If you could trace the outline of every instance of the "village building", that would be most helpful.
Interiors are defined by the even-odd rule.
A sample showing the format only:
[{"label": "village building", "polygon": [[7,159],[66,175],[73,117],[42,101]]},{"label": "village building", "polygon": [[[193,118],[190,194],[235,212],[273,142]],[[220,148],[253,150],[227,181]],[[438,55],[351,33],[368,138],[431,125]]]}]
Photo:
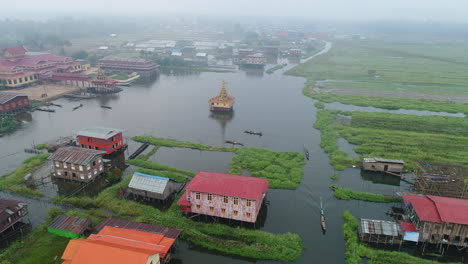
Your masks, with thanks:
[{"label": "village building", "polygon": [[164,201],[173,196],[177,192],[179,188],[179,184],[172,181],[168,178],[152,175],[136,172],[135,171],[128,186],[128,193],[132,194],[135,198],[139,197],[145,200],[157,200]]},{"label": "village building", "polygon": [[400,244],[403,242],[402,237],[403,232],[399,223],[392,221],[388,221],[368,219],[360,219],[359,224],[358,231],[360,240],[365,242],[372,243],[395,244],[395,243]]},{"label": "village building", "polygon": [[[107,219],[97,227],[98,233],[90,235],[86,240],[82,238],[70,240],[62,256],[65,264],[100,264],[104,263],[123,264],[131,263],[138,264],[157,264],[161,263],[166,264],[171,260],[171,250],[180,232],[179,230],[115,219]],[[113,226],[116,222],[119,226]]]},{"label": "village building", "polygon": [[86,234],[91,224],[91,220],[74,216],[58,215],[48,227],[48,232],[56,235],[73,239],[86,237]]},{"label": "village building", "polygon": [[8,113],[17,112],[21,111],[30,106],[29,104],[29,100],[27,95],[5,92],[0,92],[0,113]]},{"label": "village building", "polygon": [[267,62],[267,60],[265,56],[261,53],[256,53],[254,54],[248,55],[243,59],[241,61],[242,66],[251,67],[263,67]]},{"label": "village building", "polygon": [[365,170],[372,171],[376,171],[390,173],[390,174],[397,173],[399,174],[403,172],[404,162],[405,161],[393,159],[373,158],[364,158],[362,164],[363,169]]},{"label": "village building", "polygon": [[197,63],[201,65],[205,65],[205,67],[208,63],[208,57],[207,53],[203,52],[197,52],[195,56],[195,60],[193,60]]},{"label": "village building", "polygon": [[302,50],[300,49],[289,49],[288,53],[290,57],[291,56],[296,57],[300,57],[302,54]]},{"label": "village building", "polygon": [[452,245],[468,247],[468,200],[455,198],[427,195],[402,195],[404,209],[406,214],[411,222],[413,232],[416,233],[417,241],[427,243],[442,245]]},{"label": "village building", "polygon": [[244,49],[240,49],[238,50],[238,54],[239,60],[241,60],[247,58],[247,56],[252,55],[254,51],[253,49],[247,48],[249,49],[245,48]]},{"label": "village building", "polygon": [[89,182],[105,172],[102,156],[103,151],[89,149],[77,147],[63,147],[54,152],[49,158],[53,163],[55,177],[82,182]]},{"label": "village building", "polygon": [[19,222],[28,214],[27,207],[27,203],[20,201],[10,199],[0,198],[0,234],[2,233]]},{"label": "village building", "polygon": [[82,148],[97,150],[103,151],[105,155],[111,154],[120,150],[123,150],[126,146],[123,139],[123,130],[115,128],[101,127],[93,127],[91,128],[85,129],[77,132],[77,139],[78,145]]},{"label": "village building", "polygon": [[233,107],[235,102],[235,98],[228,95],[227,90],[225,87],[226,82],[224,80],[222,83],[222,87],[219,95],[210,99],[209,100],[210,109],[211,111],[222,112],[229,112],[233,111]]},{"label": "village building", "polygon": [[136,71],[140,76],[145,77],[149,77],[153,76],[157,74],[159,69],[159,65],[150,60],[141,58],[126,58],[114,56],[107,56],[99,60],[99,64],[100,68],[111,74],[116,73],[123,73],[130,74]]},{"label": "village building", "polygon": [[22,46],[17,46],[2,49],[4,56],[0,58],[0,87],[9,88],[17,88],[27,86],[36,83],[40,79],[41,75],[46,75],[54,72],[75,73],[83,71],[81,63],[72,58],[68,57],[60,56],[48,53],[30,53]]},{"label": "village building", "polygon": [[90,87],[87,88],[87,91],[92,93],[105,94],[117,93],[123,90],[121,89],[123,88],[117,87],[117,85],[118,81],[116,80],[111,79],[107,76],[106,76],[102,70],[103,69],[99,69],[97,75],[92,79],[90,83]]},{"label": "village building", "polygon": [[181,211],[196,214],[205,215],[236,220],[247,222],[255,223],[267,192],[269,183],[266,179],[253,177],[214,172],[209,172],[201,171],[195,176],[187,186],[186,190],[177,203],[181,206]]}]

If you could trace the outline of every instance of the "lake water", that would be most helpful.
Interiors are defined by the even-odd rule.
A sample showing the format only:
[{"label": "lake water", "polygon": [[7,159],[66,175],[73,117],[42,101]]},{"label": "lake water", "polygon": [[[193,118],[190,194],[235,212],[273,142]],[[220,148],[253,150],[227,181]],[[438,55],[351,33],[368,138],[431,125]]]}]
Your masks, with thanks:
[{"label": "lake water", "polygon": [[[354,201],[339,201],[334,198],[329,186],[334,183],[329,177],[335,172],[329,164],[328,156],[319,146],[321,133],[312,127],[317,111],[311,99],[301,95],[305,79],[282,75],[283,69],[272,74],[252,74],[241,71],[233,73],[204,73],[174,72],[170,74],[163,74],[151,84],[126,87],[117,95],[78,102],[59,99],[54,102],[64,106],[54,113],[32,112],[32,120],[13,133],[0,138],[0,175],[8,172],[19,166],[28,155],[22,150],[38,143],[48,142],[60,137],[73,135],[76,131],[89,126],[108,126],[126,129],[124,134],[130,144],[130,152],[139,146],[128,139],[137,135],[150,135],[202,143],[219,147],[227,146],[223,140],[236,140],[248,146],[272,149],[276,151],[302,151],[305,146],[310,152],[310,160],[304,167],[305,174],[302,182],[297,190],[269,190],[268,198],[269,202],[267,219],[262,229],[273,233],[294,232],[300,235],[305,246],[303,253],[294,263],[344,263],[344,245],[341,228],[342,222],[341,217],[343,210],[349,210],[357,217],[381,219],[391,219],[385,214],[392,205]],[[192,170],[227,171],[232,154],[189,150],[161,148],[152,159],[164,164]],[[174,257],[182,263],[249,263],[253,260],[227,256],[191,245],[182,241]],[[227,81],[228,92],[236,98],[235,111],[232,116],[210,114],[207,100],[219,93],[222,80]],[[378,188],[385,189],[398,189],[406,186],[387,185],[364,178],[357,169],[348,169],[340,173],[339,184],[343,183],[346,187],[361,190]],[[41,202],[30,209],[30,218],[34,225],[42,222],[50,205]],[[319,197],[323,198],[327,221],[327,233],[323,235],[319,221]],[[244,130],[263,131],[262,137],[243,134]],[[85,106],[75,111],[71,108],[81,103]],[[101,104],[111,106],[112,110],[99,108]],[[278,263],[273,261],[254,261],[258,263]],[[0,193],[0,197],[10,197],[11,195]]]}]

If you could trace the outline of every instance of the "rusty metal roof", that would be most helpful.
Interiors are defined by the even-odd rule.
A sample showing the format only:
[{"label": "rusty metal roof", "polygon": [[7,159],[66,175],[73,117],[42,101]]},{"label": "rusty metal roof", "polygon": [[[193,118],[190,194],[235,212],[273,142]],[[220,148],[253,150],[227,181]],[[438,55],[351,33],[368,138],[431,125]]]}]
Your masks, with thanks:
[{"label": "rusty metal roof", "polygon": [[56,217],[53,221],[53,222],[47,227],[56,229],[69,231],[76,234],[82,234],[88,228],[91,223],[91,220],[74,216],[59,215],[61,216]]},{"label": "rusty metal roof", "polygon": [[28,204],[25,202],[20,201],[11,199],[0,198],[0,222],[1,222],[9,217],[13,214],[17,212],[22,208]]},{"label": "rusty metal roof", "polygon": [[131,229],[153,233],[164,235],[166,237],[176,239],[180,235],[181,230],[165,227],[154,225],[129,221],[115,218],[107,218],[99,224],[96,228],[98,232],[106,226],[118,227],[123,228]]},{"label": "rusty metal roof", "polygon": [[49,158],[50,160],[64,162],[74,164],[83,165],[87,165],[96,158],[95,157],[106,152],[101,151],[83,148],[77,147],[63,147],[54,152]]},{"label": "rusty metal roof", "polygon": [[402,164],[406,163],[402,160],[392,159],[387,159],[375,157],[373,158],[365,158],[363,159],[365,163],[366,162],[371,163],[376,162],[391,163]]},{"label": "rusty metal roof", "polygon": [[361,232],[368,234],[373,234],[391,236],[397,236],[402,233],[402,231],[401,227],[398,223],[391,221],[376,220],[370,219],[360,219],[360,226]]},{"label": "rusty metal roof", "polygon": [[4,104],[12,100],[17,97],[24,96],[22,97],[27,97],[27,96],[23,94],[19,94],[7,92],[0,92],[0,104]]}]

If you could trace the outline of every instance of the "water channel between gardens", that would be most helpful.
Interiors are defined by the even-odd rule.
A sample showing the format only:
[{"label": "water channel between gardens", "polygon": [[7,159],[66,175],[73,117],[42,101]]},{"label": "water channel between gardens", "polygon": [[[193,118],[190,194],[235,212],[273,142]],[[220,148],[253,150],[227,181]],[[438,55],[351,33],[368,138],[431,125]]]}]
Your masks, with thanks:
[{"label": "water channel between gardens", "polygon": [[[300,235],[305,246],[303,253],[294,263],[344,263],[344,242],[342,236],[342,211],[349,210],[357,217],[380,219],[390,219],[386,213],[392,205],[357,201],[339,201],[334,198],[329,186],[334,183],[329,177],[335,172],[329,164],[328,156],[319,146],[321,133],[312,127],[317,111],[312,100],[302,95],[305,79],[296,77],[286,76],[282,73],[294,65],[288,66],[272,74],[252,75],[244,71],[232,73],[203,73],[175,72],[161,75],[153,84],[128,86],[117,95],[93,99],[88,101],[70,102],[65,99],[59,99],[54,102],[62,105],[55,113],[37,112],[32,113],[32,120],[13,133],[0,138],[0,174],[4,174],[18,167],[27,156],[23,151],[34,143],[39,144],[70,135],[83,128],[97,125],[123,128],[125,136],[130,144],[130,152],[139,146],[128,139],[133,136],[146,135],[183,140],[221,147],[225,139],[239,141],[248,146],[272,149],[276,151],[302,151],[304,146],[310,150],[310,160],[304,167],[305,175],[297,191],[270,189],[267,198],[269,202],[265,225],[260,229],[275,233],[294,232]],[[161,148],[151,159],[169,165],[192,170],[227,170],[232,153],[208,153],[195,150]],[[339,185],[356,190],[386,193],[397,190],[405,190],[405,184],[363,174],[357,169],[348,169],[340,173]],[[175,257],[178,263],[274,263],[270,261],[253,260],[226,256],[181,242]],[[228,92],[236,98],[235,111],[232,116],[210,114],[207,100],[219,93],[222,80],[227,81]],[[34,227],[46,219],[46,210],[53,206],[45,202],[23,198],[0,192],[0,197],[12,197],[30,202],[30,219]],[[327,220],[327,233],[323,235],[319,221],[319,196],[323,197]],[[262,137],[243,134],[244,130],[263,131]],[[350,110],[338,105],[333,105],[333,109]],[[75,111],[71,108],[81,103],[83,107]],[[102,109],[100,105],[112,106],[112,110]]]}]

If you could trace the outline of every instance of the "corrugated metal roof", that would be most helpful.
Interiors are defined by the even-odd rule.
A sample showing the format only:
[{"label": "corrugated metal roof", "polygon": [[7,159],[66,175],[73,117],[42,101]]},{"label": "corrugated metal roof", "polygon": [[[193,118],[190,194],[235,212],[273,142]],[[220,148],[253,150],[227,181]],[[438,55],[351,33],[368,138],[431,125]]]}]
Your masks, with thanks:
[{"label": "corrugated metal roof", "polygon": [[425,196],[417,195],[402,195],[403,198],[406,205],[411,204],[415,211],[421,221],[435,222],[439,223],[444,222],[455,223],[468,225],[468,200],[455,198],[436,196],[429,195]]},{"label": "corrugated metal roof", "polygon": [[373,162],[377,162],[392,163],[402,164],[406,163],[402,160],[392,159],[387,159],[375,157],[373,158],[363,158],[364,162],[372,163]]},{"label": "corrugated metal roof", "polygon": [[25,96],[26,98],[26,95],[13,93],[5,92],[0,92],[0,104],[4,104],[12,100],[17,97],[21,96]]},{"label": "corrugated metal roof", "polygon": [[175,239],[180,235],[181,230],[147,224],[134,222],[115,218],[107,218],[99,224],[96,228],[98,232],[106,226],[109,226],[125,228],[154,233],[163,235],[166,237]]},{"label": "corrugated metal roof", "polygon": [[164,191],[169,181],[169,179],[167,178],[156,176],[135,172],[133,175],[128,187],[132,188],[146,191],[160,194],[164,193]]},{"label": "corrugated metal roof", "polygon": [[84,165],[88,165],[95,157],[106,152],[101,151],[83,148],[77,147],[63,147],[54,152],[49,158],[50,160],[64,162],[73,164]]},{"label": "corrugated metal roof", "polygon": [[59,215],[61,216],[56,217],[53,221],[53,222],[47,227],[56,229],[69,231],[76,234],[81,234],[88,228],[91,223],[91,220],[74,216]]},{"label": "corrugated metal roof", "polygon": [[14,213],[18,212],[20,209],[27,205],[27,203],[21,201],[10,199],[0,198],[0,222],[1,222],[9,217]]},{"label": "corrugated metal roof", "polygon": [[361,233],[372,234],[391,236],[400,236],[398,235],[402,233],[401,227],[398,223],[391,221],[376,220],[368,219],[360,219],[360,221]]},{"label": "corrugated metal roof", "polygon": [[79,136],[93,137],[94,138],[107,139],[119,133],[123,132],[123,130],[122,129],[106,127],[91,127],[93,128],[89,128],[82,130],[78,131],[77,134]]}]

